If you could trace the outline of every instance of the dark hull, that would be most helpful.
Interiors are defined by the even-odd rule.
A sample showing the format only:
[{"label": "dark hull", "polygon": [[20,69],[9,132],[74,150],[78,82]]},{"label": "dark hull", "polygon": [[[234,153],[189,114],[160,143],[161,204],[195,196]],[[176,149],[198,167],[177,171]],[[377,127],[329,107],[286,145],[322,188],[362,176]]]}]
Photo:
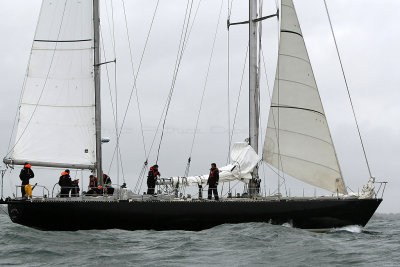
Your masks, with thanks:
[{"label": "dark hull", "polygon": [[292,199],[288,200],[267,201],[263,200],[245,201],[149,201],[122,202],[66,201],[67,202],[53,201],[34,202],[26,201],[7,201],[10,218],[15,223],[43,230],[63,230],[110,229],[114,228],[130,230],[150,229],[161,230],[201,230],[228,223],[265,222],[276,224],[289,223],[298,228],[311,229],[325,229],[350,225],[358,225],[365,226],[383,199]]}]

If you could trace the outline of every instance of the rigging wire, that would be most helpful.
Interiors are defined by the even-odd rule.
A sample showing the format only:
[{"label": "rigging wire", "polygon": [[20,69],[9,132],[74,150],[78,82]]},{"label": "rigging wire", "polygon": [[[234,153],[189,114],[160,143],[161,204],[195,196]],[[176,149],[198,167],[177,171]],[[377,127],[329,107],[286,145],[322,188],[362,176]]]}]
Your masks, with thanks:
[{"label": "rigging wire", "polygon": [[[112,43],[113,47],[113,51],[115,52],[115,32],[113,28],[112,31],[110,25],[114,25],[114,20],[112,16],[112,23],[110,22],[110,18],[108,9],[107,0],[104,0],[104,4],[106,12],[106,15],[109,27],[108,28],[110,37],[111,37],[113,41]],[[111,1],[111,5],[112,3],[114,1]],[[115,56],[115,53],[114,54]]]},{"label": "rigging wire", "polygon": [[[140,191],[143,183],[145,171],[146,170],[145,166],[149,165],[148,164],[148,160],[157,136],[158,131],[160,127],[164,113],[166,109],[167,104],[167,100],[163,108],[159,121],[157,125],[156,131],[153,137],[150,147],[145,156],[146,160],[144,164],[144,170],[139,174],[139,178],[135,187],[136,188],[137,188],[138,193]],[[194,17],[189,31],[188,38],[189,40],[189,37],[192,31],[198,12],[202,0],[200,0],[198,3]],[[187,44],[187,41],[184,46],[183,52],[186,48]],[[186,17],[186,12],[185,15]]]},{"label": "rigging wire", "polygon": [[[258,55],[257,74],[257,83],[256,87],[260,88],[260,77],[261,77],[260,73],[261,63],[260,65],[261,57],[259,56],[262,46],[262,23],[259,23],[258,29],[259,31],[258,39],[259,44],[258,51]],[[261,118],[260,113],[260,93],[259,91],[257,100],[258,104],[258,108],[257,113],[258,111],[259,122]],[[262,17],[263,17],[263,12],[262,14],[263,8],[263,0],[260,0],[259,12],[259,16]]]},{"label": "rigging wire", "polygon": [[343,76],[347,92],[351,106],[353,115],[355,122],[360,141],[366,163],[370,177],[372,177],[370,167],[366,153],[358,122],[350,92],[347,80],[345,73],[339,50],[334,31],[327,5],[326,0],[324,0],[325,9],[326,11],[330,26],[330,27],[334,41],[336,50],[338,57]]},{"label": "rigging wire", "polygon": [[231,142],[231,138],[230,131],[231,133],[230,124],[231,119],[230,115],[230,29],[229,24],[232,10],[232,4],[233,0],[229,1],[230,0],[227,1],[228,9],[228,14],[227,21],[228,25],[227,26],[227,104],[228,124],[228,152],[227,157],[226,164],[229,164],[230,158]]},{"label": "rigging wire", "polygon": [[[122,176],[123,182],[126,183],[125,176],[124,168],[123,167],[122,154],[120,149],[119,148],[120,157],[119,155],[120,161],[120,168]],[[118,184],[119,186],[119,183]]]},{"label": "rigging wire", "polygon": [[147,162],[144,163],[144,164],[142,177],[139,188],[138,189],[138,194],[140,190],[141,190],[143,183],[146,172],[147,168]]},{"label": "rigging wire", "polygon": [[[230,133],[231,131],[231,122],[230,101],[230,28],[228,23],[227,28],[227,79],[227,103],[228,123],[228,151],[227,155],[226,164],[229,164],[230,160],[231,148],[231,144],[232,142]],[[233,0],[230,1],[228,0],[227,3],[228,12],[227,23],[231,22],[230,21],[232,9]],[[229,180],[228,187],[228,193],[231,192],[231,183]]]},{"label": "rigging wire", "polygon": [[[119,147],[118,126],[118,106],[117,104],[118,100],[116,94],[116,103],[114,107],[114,102],[111,87],[110,76],[108,66],[108,64],[105,64],[109,93],[112,110],[114,122],[116,139],[117,141],[116,147]],[[116,41],[115,34],[114,26],[115,24],[113,16],[112,19],[113,31],[109,26],[109,33],[112,40],[112,43],[114,55],[114,63],[116,66],[116,50],[115,39]],[[101,42],[103,53],[104,61],[107,62],[106,49],[105,49],[103,33],[102,28],[100,28],[100,35],[103,42]],[[116,165],[120,165],[122,174],[123,181],[125,182],[125,179],[123,166],[122,157],[120,149],[118,149],[120,155]],[[106,2],[104,4],[107,16],[108,24],[111,25],[109,18],[108,8]],[[114,80],[114,84],[115,90],[117,87],[117,80],[116,75],[117,71],[115,65],[114,73],[115,72]],[[114,159],[113,157],[108,168],[107,173],[108,174],[110,173],[112,164]],[[117,166],[117,183],[119,186],[119,166]],[[112,13],[113,11],[113,5],[112,7]]]},{"label": "rigging wire", "polygon": [[[259,23],[258,28],[258,41],[257,58],[258,60],[256,70],[256,88],[254,89],[258,90],[258,93],[256,94],[257,98],[255,99],[256,107],[257,107],[256,114],[258,126],[257,140],[257,144],[258,144],[261,139],[262,141],[262,134],[260,134],[261,117],[260,112],[261,107],[260,106],[260,83],[261,85],[260,76],[261,78],[260,72],[261,66],[260,62],[261,60],[260,53],[262,41],[262,23]],[[259,168],[260,162],[258,162],[253,172],[256,172],[256,177],[252,177],[254,178],[258,178],[259,183],[256,186],[256,192],[261,190],[260,187],[261,179],[259,179]],[[259,0],[259,8],[258,12],[260,17],[263,17],[263,0]],[[256,153],[259,154],[259,146],[257,145],[257,149]]]},{"label": "rigging wire", "polygon": [[139,194],[142,186],[144,175],[146,172],[147,166],[148,164],[146,160],[143,165],[139,175],[139,178],[136,183],[134,188],[133,192]]},{"label": "rigging wire", "polygon": [[[125,4],[124,0],[122,0],[122,3],[124,14],[125,27],[128,41],[130,56],[130,62],[132,71],[133,81],[133,85],[128,99],[128,103],[126,107],[121,125],[118,136],[120,137],[125,124],[126,119],[130,104],[132,100],[133,92],[135,91],[136,100],[141,132],[144,155],[147,161],[148,155],[146,149],[144,133],[139,99],[138,92],[136,84],[137,84],[137,79],[139,75],[141,68],[144,56],[148,43],[157,12],[159,4],[159,0],[157,2],[153,14],[149,29],[146,38],[143,50],[142,51],[137,70],[135,75],[135,70],[133,60],[132,44],[129,33],[129,29],[127,19]],[[117,150],[117,146],[114,150],[110,165],[113,161]],[[139,178],[140,180],[140,175]]]},{"label": "rigging wire", "polygon": [[115,60],[114,69],[114,80],[115,100],[115,125],[117,136],[116,135],[117,156],[117,184],[119,187],[120,164],[121,160],[120,145],[120,136],[118,136],[118,97],[117,76],[117,68],[116,57],[117,59],[116,50],[116,44],[115,31],[114,12],[114,8],[113,1],[111,1],[111,9],[112,29],[112,37],[113,51]]},{"label": "rigging wire", "polygon": [[191,158],[190,156],[188,159],[188,161],[185,169],[184,176],[184,177],[188,177],[190,168]]},{"label": "rigging wire", "polygon": [[130,55],[130,60],[132,71],[132,75],[134,80],[133,84],[123,118],[123,119],[119,133],[119,137],[121,135],[123,128],[125,124],[127,114],[132,98],[134,90],[135,91],[139,117],[141,131],[144,154],[146,157],[147,153],[145,142],[143,126],[142,118],[140,109],[140,105],[137,87],[137,79],[139,75],[141,68],[144,56],[148,43],[151,31],[154,23],[158,8],[159,4],[159,0],[157,2],[153,14],[149,29],[146,38],[144,47],[139,61],[138,68],[135,75],[135,72],[133,60],[132,43],[130,39],[129,30],[127,19],[125,4],[125,0],[122,0],[124,14],[125,26],[127,36],[128,40]]},{"label": "rigging wire", "polygon": [[230,140],[234,139],[233,138],[233,136],[235,129],[236,120],[238,109],[238,108],[240,101],[240,97],[242,89],[244,75],[246,67],[248,54],[249,50],[249,45],[247,45],[246,54],[243,68],[242,72],[240,85],[239,92],[237,99],[236,105],[234,118],[233,120],[231,133]]},{"label": "rigging wire", "polygon": [[[114,102],[112,94],[111,86],[110,77],[108,66],[108,64],[105,64],[107,80],[108,84],[110,100],[112,109],[112,113],[114,121],[115,123],[116,118]],[[107,61],[106,53],[105,51],[104,42],[101,42],[102,46],[104,60]],[[100,36],[103,41],[104,39],[102,31],[102,30],[100,30]],[[108,170],[109,173],[112,165],[110,163]],[[116,130],[116,135],[118,135],[118,129],[114,129]]]},{"label": "rigging wire", "polygon": [[[282,183],[283,184],[285,188],[285,192],[287,196],[287,191],[285,175],[283,168],[282,157],[280,152],[279,139],[279,108],[278,111],[278,127],[276,127],[276,120],[274,112],[273,112],[271,108],[270,111],[272,118],[275,130],[275,134],[277,139],[278,145],[278,164],[282,168],[277,168],[278,172],[273,171],[278,175],[278,191],[280,194],[280,187]],[[262,59],[267,86],[268,91],[268,95],[271,105],[272,103],[272,96],[269,84],[269,82],[266,65],[265,60],[265,58],[262,46],[261,37],[260,39],[260,51]],[[280,39],[280,23],[277,24],[278,32],[277,30],[278,40],[278,45],[279,47]],[[279,12],[279,4],[278,0],[276,0],[275,3],[277,12]],[[277,94],[278,92],[278,102],[279,100],[279,81],[280,79],[278,78],[277,83],[278,87]],[[278,58],[277,69],[277,73],[278,77],[279,77],[279,60]],[[277,19],[279,23],[279,19],[280,17],[278,14]],[[282,178],[283,182],[281,183],[280,178]],[[280,171],[282,171],[282,175],[280,175]],[[273,170],[271,166],[267,165]]]},{"label": "rigging wire", "polygon": [[[279,155],[278,166],[281,165],[281,169],[283,169],[283,163],[281,158],[280,147],[280,109],[281,108],[277,108],[277,128],[274,129],[277,129],[276,133],[278,153]],[[277,80],[277,85],[278,83],[277,90],[277,97],[278,101],[277,106],[279,107],[280,105],[280,70],[279,72],[280,64],[279,56],[280,38],[280,23],[278,23],[278,41],[279,45],[278,50],[277,72],[278,79]],[[281,183],[280,179],[280,175],[278,175],[278,194],[280,194],[280,187]],[[280,172],[280,168],[278,167],[278,173]],[[275,124],[275,120],[274,123],[275,128]]]},{"label": "rigging wire", "polygon": [[[22,87],[19,98],[19,104],[16,110],[14,117],[13,125],[12,128],[11,133],[8,144],[7,149],[8,152],[6,156],[11,152],[10,149],[11,143],[13,138],[12,138],[14,134],[15,128],[17,124],[17,118],[19,117],[19,113],[23,96],[24,91],[26,84],[27,79],[29,70],[29,63],[26,69],[24,80],[22,86]],[[29,61],[30,63],[30,58]],[[33,48],[33,45],[32,46]]]},{"label": "rigging wire", "polygon": [[[116,138],[118,138],[118,130],[116,120],[116,107],[114,106],[114,102],[111,87],[110,76],[108,66],[108,64],[105,64],[107,80],[108,84],[110,100],[111,104],[113,117],[114,121]],[[101,42],[104,60],[105,61],[107,62],[107,58],[105,50],[104,42],[105,41]],[[107,172],[108,174],[110,173],[114,157],[113,157],[109,165]],[[120,156],[121,169],[122,173],[124,173],[124,171],[122,161],[122,156]],[[104,40],[102,28],[100,28],[100,36],[102,40]],[[125,182],[125,178],[123,174],[123,181]]]},{"label": "rigging wire", "polygon": [[[285,174],[283,169],[282,158],[279,147],[278,148],[278,155],[281,168],[281,169],[278,168],[278,172],[273,171],[278,175],[278,186],[280,186],[282,184],[284,184],[285,190],[286,195],[287,195],[287,191]],[[264,70],[264,74],[265,74],[268,92],[268,96],[271,103],[272,103],[272,96],[271,91],[269,86],[267,70],[265,60],[265,58],[262,47],[261,50],[261,54]],[[277,131],[276,128],[276,124],[275,115],[271,108],[270,110],[275,129],[275,131],[274,131],[277,139],[278,141],[279,128]],[[282,175],[278,174],[280,170],[282,171]],[[280,179],[281,177],[283,180],[283,182],[281,184]],[[270,167],[268,164],[267,165]]]},{"label": "rigging wire", "polygon": [[[231,190],[235,188],[240,182],[241,184],[241,181],[236,181],[236,183],[232,186]],[[230,193],[229,191],[227,192],[222,196],[224,197]]]},{"label": "rigging wire", "polygon": [[[162,126],[160,141],[158,147],[157,155],[156,160],[156,165],[158,162],[161,146],[163,139],[166,121],[168,114],[169,109],[173,94],[177,77],[180,67],[181,62],[185,48],[185,44],[188,31],[193,3],[193,0],[192,1],[188,1],[187,3],[184,20],[182,27],[181,35],[175,66],[173,77],[171,84],[169,93],[167,98],[167,102],[165,112],[164,118]],[[189,4],[190,2],[190,6],[189,8]]]},{"label": "rigging wire", "polygon": [[[148,158],[151,152],[153,147],[159,130],[166,108],[168,101],[165,102],[167,103],[165,103],[158,123],[157,126],[155,133],[154,133],[151,145],[147,155],[147,159]],[[202,1],[203,0],[200,0],[197,7],[192,24],[189,31],[188,38],[188,40],[190,36],[196,19],[199,8]],[[184,49],[185,50],[187,46],[187,41]]]},{"label": "rigging wire", "polygon": [[[278,127],[276,127],[276,123],[274,114],[271,108],[269,112],[272,112],[273,119],[275,130],[277,140],[278,154],[278,167],[280,164],[280,169],[279,167],[277,168],[278,172],[278,192],[280,195],[280,187],[282,183],[281,184],[280,178],[284,178],[285,191],[287,196],[287,194],[286,183],[284,177],[283,163],[280,151],[280,109],[277,110],[277,123]],[[277,68],[277,72],[276,74],[278,78],[276,84],[277,82],[277,89],[278,107],[280,104],[280,87],[279,70],[280,66],[279,53],[278,54]],[[280,42],[280,29],[281,23],[278,23],[277,25],[278,47],[279,50]],[[275,3],[276,4],[276,8],[279,12],[279,4],[278,0],[276,0]],[[280,15],[278,14],[277,18],[279,22]],[[279,175],[280,171],[282,171],[283,176]],[[270,96],[271,104],[272,102],[272,97]],[[264,63],[265,65],[265,60]]]},{"label": "rigging wire", "polygon": [[[260,110],[261,108],[260,102],[261,96],[261,66],[261,60],[262,40],[262,24],[261,22],[258,29],[259,31],[259,41],[258,58],[257,79],[259,91],[258,98],[258,114],[259,114],[258,118],[259,128],[262,129],[262,118]],[[259,169],[260,163],[262,166],[263,175],[264,181],[264,186],[266,186],[266,177],[264,167],[262,161],[258,163],[257,168]],[[263,18],[263,0],[260,0],[259,12],[259,16]],[[269,86],[268,79],[267,75],[266,77],[267,81],[266,81],[268,92],[270,91]],[[263,135],[261,132],[260,136],[260,140],[264,141],[263,139]],[[261,143],[263,147],[264,142],[261,142]],[[259,185],[259,190],[261,190],[261,188]],[[260,181],[261,183],[261,178]]]},{"label": "rigging wire", "polygon": [[[44,83],[42,88],[38,99],[36,103],[33,111],[27,123],[18,139],[16,141],[14,145],[9,151],[6,155],[6,158],[19,142],[30,124],[36,111],[43,94],[44,90],[46,87],[48,79],[50,75],[50,71],[51,71],[54,60],[55,54],[56,51],[58,46],[58,42],[56,42],[53,51],[49,66]],[[66,7],[68,1],[65,1],[61,18],[61,20],[57,35],[57,39],[58,41],[61,31],[61,29],[63,25],[64,18]],[[22,96],[21,98],[21,105],[22,103]]]},{"label": "rigging wire", "polygon": [[205,81],[203,87],[202,95],[198,112],[194,131],[193,136],[192,142],[189,155],[189,159],[192,155],[193,149],[197,132],[198,128],[198,125],[202,109],[204,97],[208,82],[209,74],[213,57],[214,53],[215,45],[216,40],[221,16],[223,4],[223,1],[221,1],[221,4],[217,21],[217,23],[214,35],[213,40],[212,46],[207,69],[206,74]]}]

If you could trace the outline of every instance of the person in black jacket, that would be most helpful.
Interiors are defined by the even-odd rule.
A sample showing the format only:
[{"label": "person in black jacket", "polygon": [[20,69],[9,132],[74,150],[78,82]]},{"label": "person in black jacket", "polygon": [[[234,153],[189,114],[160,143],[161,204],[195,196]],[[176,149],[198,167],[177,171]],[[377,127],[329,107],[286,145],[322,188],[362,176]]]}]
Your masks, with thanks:
[{"label": "person in black jacket", "polygon": [[99,191],[97,177],[93,176],[95,175],[90,175],[90,179],[87,193],[85,194],[87,195],[96,196],[94,195],[100,194],[100,189]]},{"label": "person in black jacket", "polygon": [[71,196],[72,197],[79,197],[80,188],[79,187],[79,179],[76,179],[72,181]]},{"label": "person in black jacket", "polygon": [[60,197],[69,197],[69,193],[73,186],[72,181],[70,176],[70,172],[68,169],[63,172],[62,171],[59,181],[58,185],[59,184],[61,188]]},{"label": "person in black jacket", "polygon": [[212,194],[214,194],[214,196],[215,200],[219,200],[217,188],[219,180],[219,171],[215,163],[212,163],[211,166],[209,177],[207,183],[208,186],[209,184],[208,195],[208,199],[211,200],[212,198]]},{"label": "person in black jacket", "polygon": [[155,166],[150,167],[149,174],[148,172],[147,185],[148,187],[147,194],[154,195],[156,182],[158,176],[159,178],[160,174],[158,170],[158,165],[153,165]]},{"label": "person in black jacket", "polygon": [[34,177],[34,173],[31,169],[31,165],[27,162],[26,162],[23,169],[21,171],[19,176],[22,182],[21,185],[21,191],[22,197],[25,197],[25,185],[29,184],[29,179],[35,178]]},{"label": "person in black jacket", "polygon": [[108,175],[103,173],[103,179],[104,191],[106,194],[113,195],[114,191],[114,187],[113,189],[112,184],[111,178]]}]

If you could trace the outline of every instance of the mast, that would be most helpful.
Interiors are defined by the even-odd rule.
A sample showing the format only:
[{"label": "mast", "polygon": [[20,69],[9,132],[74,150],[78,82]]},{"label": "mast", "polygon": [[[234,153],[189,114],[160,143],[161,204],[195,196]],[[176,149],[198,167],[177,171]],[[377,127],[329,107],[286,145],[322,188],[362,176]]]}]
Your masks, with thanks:
[{"label": "mast", "polygon": [[[259,89],[257,81],[258,71],[258,60],[257,41],[258,37],[257,30],[257,21],[254,20],[257,18],[257,0],[249,0],[249,143],[258,155],[258,145],[259,123]],[[249,193],[251,197],[257,193],[256,186],[256,179],[258,179],[258,166],[256,166],[253,171],[252,175],[253,179],[249,182]]]},{"label": "mast", "polygon": [[96,176],[97,174],[99,184],[103,186],[102,171],[102,153],[101,130],[101,102],[100,79],[100,29],[99,4],[99,0],[93,0],[93,14],[94,36],[94,72],[95,94],[95,117],[96,139]]}]

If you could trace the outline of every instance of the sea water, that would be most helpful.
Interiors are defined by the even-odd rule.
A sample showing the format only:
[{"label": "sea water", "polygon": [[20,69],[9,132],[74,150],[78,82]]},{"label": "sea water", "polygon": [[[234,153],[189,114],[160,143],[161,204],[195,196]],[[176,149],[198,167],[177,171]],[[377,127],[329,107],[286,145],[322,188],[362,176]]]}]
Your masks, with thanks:
[{"label": "sea water", "polygon": [[366,227],[350,226],[331,230],[326,233],[316,233],[294,228],[287,224],[283,226],[263,223],[225,224],[206,230],[196,232],[184,231],[146,231],[98,230],[67,232],[45,232],[18,225],[11,222],[7,215],[0,211],[0,265],[55,266],[59,265],[80,266],[225,266],[400,266],[400,214],[378,214],[373,217]]}]

